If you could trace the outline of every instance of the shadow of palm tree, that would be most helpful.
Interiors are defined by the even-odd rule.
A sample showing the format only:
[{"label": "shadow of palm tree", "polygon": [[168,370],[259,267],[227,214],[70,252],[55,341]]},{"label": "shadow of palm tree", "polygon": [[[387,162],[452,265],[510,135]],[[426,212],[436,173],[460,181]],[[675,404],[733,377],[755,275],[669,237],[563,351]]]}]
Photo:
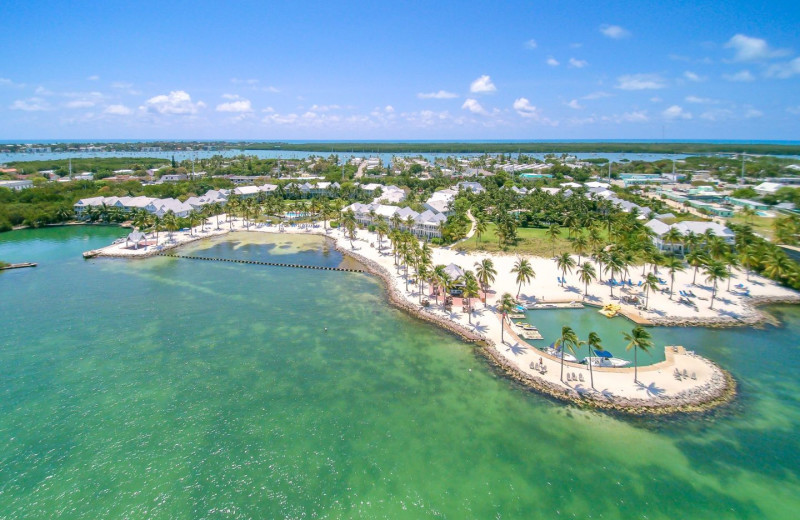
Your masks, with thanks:
[{"label": "shadow of palm tree", "polygon": [[482,324],[475,322],[477,323],[473,323],[474,330],[477,332],[482,333],[486,333],[488,330],[488,326],[484,325],[480,325]]},{"label": "shadow of palm tree", "polygon": [[644,390],[648,396],[657,396],[663,394],[665,390],[656,386],[654,382],[647,385],[639,382],[635,384],[638,386],[637,390]]},{"label": "shadow of palm tree", "polygon": [[515,355],[522,355],[528,350],[526,346],[524,346],[519,343],[515,343],[515,344],[509,346],[508,349],[509,350]]},{"label": "shadow of palm tree", "polygon": [[602,389],[604,390],[600,390],[599,393],[608,399],[614,399],[615,397],[615,395],[611,391],[607,389]]}]

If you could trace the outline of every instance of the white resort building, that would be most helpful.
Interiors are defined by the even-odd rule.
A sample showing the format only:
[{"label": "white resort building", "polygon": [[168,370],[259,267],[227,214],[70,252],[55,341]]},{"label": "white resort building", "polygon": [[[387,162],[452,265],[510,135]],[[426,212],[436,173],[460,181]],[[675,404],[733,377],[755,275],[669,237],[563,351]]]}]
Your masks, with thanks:
[{"label": "white resort building", "polygon": [[[403,208],[380,204],[367,204],[355,203],[344,208],[343,211],[352,211],[358,223],[367,226],[374,224],[379,218],[383,218],[389,226],[393,227],[392,221],[396,214],[400,221],[399,229],[408,230],[418,237],[428,239],[442,237],[440,226],[442,222],[446,222],[447,218],[443,213],[439,213],[429,210],[419,213],[408,207]],[[412,218],[413,224],[409,227],[408,218]]]},{"label": "white resort building", "polygon": [[664,240],[665,235],[672,229],[677,229],[684,238],[692,234],[699,236],[703,236],[707,232],[713,233],[714,236],[722,238],[727,244],[733,244],[734,240],[734,234],[729,228],[713,222],[685,221],[669,225],[657,219],[652,219],[644,225],[654,232],[653,240],[654,244],[662,251],[683,253],[687,251],[686,245],[682,243],[675,243],[671,244]]}]

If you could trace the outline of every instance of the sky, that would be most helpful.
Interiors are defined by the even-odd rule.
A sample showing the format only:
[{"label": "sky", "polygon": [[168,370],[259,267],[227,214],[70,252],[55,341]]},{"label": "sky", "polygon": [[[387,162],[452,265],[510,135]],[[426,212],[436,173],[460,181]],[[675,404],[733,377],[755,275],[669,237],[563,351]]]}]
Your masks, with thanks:
[{"label": "sky", "polygon": [[250,139],[254,140],[527,139],[685,139],[800,140],[800,9],[795,1],[638,1],[634,2],[520,1],[343,2],[207,1],[68,2],[2,0],[0,10],[0,139]]}]

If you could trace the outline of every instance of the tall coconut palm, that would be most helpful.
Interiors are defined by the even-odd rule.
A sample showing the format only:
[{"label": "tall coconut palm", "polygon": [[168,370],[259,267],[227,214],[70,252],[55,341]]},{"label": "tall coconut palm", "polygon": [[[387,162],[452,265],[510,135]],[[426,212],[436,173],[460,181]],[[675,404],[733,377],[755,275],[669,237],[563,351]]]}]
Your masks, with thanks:
[{"label": "tall coconut palm", "polygon": [[487,292],[488,288],[495,280],[497,273],[496,269],[494,267],[493,262],[490,258],[486,258],[475,264],[476,272],[476,276],[482,287],[484,294],[484,303],[486,308]]},{"label": "tall coconut palm", "polygon": [[382,241],[384,237],[389,233],[389,228],[386,222],[383,217],[379,217],[379,219],[375,228],[379,241],[378,250],[380,251],[382,248]]},{"label": "tall coconut palm", "polygon": [[517,299],[521,291],[521,285],[529,283],[532,278],[535,278],[536,274],[533,269],[528,259],[518,258],[510,272],[512,273],[516,273],[516,281],[518,284],[518,288]]},{"label": "tall coconut palm", "polygon": [[693,278],[692,285],[696,285],[696,277],[698,269],[703,266],[707,264],[708,260],[704,253],[701,250],[695,249],[689,252],[686,256],[686,259],[690,266],[694,267],[694,273]]},{"label": "tall coconut palm", "polygon": [[[445,282],[449,280],[449,275],[445,271],[446,266],[443,264],[437,264],[433,269],[431,274],[431,278],[433,282],[437,287],[441,289],[439,292],[444,292],[444,288]],[[438,294],[436,297],[436,302],[438,305]],[[443,301],[444,304],[444,298]]]},{"label": "tall coconut palm", "polygon": [[756,244],[744,246],[739,254],[740,265],[745,268],[746,276],[746,280],[749,282],[750,271],[759,264],[759,258],[758,249]]},{"label": "tall coconut palm", "polygon": [[197,211],[193,210],[188,213],[187,219],[189,223],[190,229],[190,236],[193,236],[193,229],[198,223],[206,221]]},{"label": "tall coconut palm", "polygon": [[[606,260],[605,270],[609,273],[612,279],[615,279],[616,274],[621,274],[624,270],[624,259],[618,250],[614,249],[610,251]],[[611,295],[613,298],[613,285],[609,283]]]},{"label": "tall coconut palm", "polygon": [[664,266],[669,272],[671,281],[670,286],[670,299],[672,299],[675,276],[675,272],[681,272],[685,270],[683,263],[680,259],[674,256],[667,256],[664,261]]},{"label": "tall coconut palm", "polygon": [[430,275],[430,265],[427,263],[418,263],[417,268],[416,268],[419,286],[419,297],[418,299],[421,304],[422,297],[424,290],[424,282]]},{"label": "tall coconut palm", "polygon": [[638,358],[637,354],[639,349],[646,353],[653,345],[652,338],[649,332],[640,326],[637,326],[632,329],[631,333],[622,332],[624,338],[628,343],[626,350],[634,349],[634,363],[635,373],[634,382],[638,384]]},{"label": "tall coconut palm", "polygon": [[475,217],[475,229],[474,233],[476,237],[476,244],[480,243],[481,236],[487,231],[488,227],[486,216],[482,213],[478,213]]},{"label": "tall coconut palm", "polygon": [[579,341],[577,335],[571,327],[563,325],[561,335],[556,341],[555,344],[556,352],[560,347],[561,351],[561,373],[560,378],[563,383],[564,359],[565,355],[568,349],[573,355],[575,352],[575,348],[578,344]]},{"label": "tall coconut palm", "polygon": [[774,280],[779,281],[791,271],[792,267],[792,263],[788,258],[785,253],[775,246],[771,246],[763,260],[764,275]]},{"label": "tall coconut palm", "polygon": [[572,244],[573,249],[578,255],[578,259],[577,263],[580,264],[581,262],[581,257],[586,254],[589,249],[589,241],[585,234],[579,234],[574,237]]},{"label": "tall coconut palm", "polygon": [[560,255],[556,257],[556,261],[557,267],[562,273],[562,281],[561,286],[563,287],[565,280],[566,274],[569,273],[571,274],[573,269],[576,265],[575,260],[571,256],[569,252],[565,252]]},{"label": "tall coconut palm", "polygon": [[717,289],[717,285],[720,280],[724,280],[728,275],[727,266],[721,261],[712,260],[704,269],[704,273],[706,277],[706,281],[712,283],[712,293],[710,305],[709,309],[713,309],[713,305]]},{"label": "tall coconut palm", "polygon": [[739,258],[731,248],[726,255],[725,260],[726,265],[728,273],[727,281],[728,279],[727,291],[730,292],[730,287],[733,276],[733,269],[739,268],[741,266]]},{"label": "tall coconut palm", "polygon": [[589,350],[589,354],[590,358],[587,362],[589,366],[590,374],[590,378],[591,388],[594,389],[593,378],[593,371],[592,366],[591,357],[595,355],[594,352],[598,351],[602,352],[604,350],[601,343],[601,339],[598,334],[594,332],[590,332],[588,337],[585,343],[587,344]]},{"label": "tall coconut palm", "polygon": [[585,298],[588,294],[588,284],[596,279],[596,272],[594,266],[588,261],[582,265],[578,267],[577,272],[579,278],[581,282],[585,283],[585,288],[583,297]]},{"label": "tall coconut palm", "polygon": [[498,307],[498,310],[501,314],[501,343],[504,343],[504,333],[505,325],[507,318],[508,314],[514,311],[516,304],[513,297],[510,293],[504,293],[501,297]]},{"label": "tall coconut palm", "polygon": [[555,246],[557,238],[561,235],[561,231],[559,225],[554,223],[550,225],[548,229],[546,230],[545,234],[551,242],[553,247],[553,257],[557,256],[556,255],[555,250]]},{"label": "tall coconut palm", "polygon": [[648,273],[643,281],[643,286],[645,290],[645,310],[648,306],[650,292],[654,291],[658,289],[659,281],[658,277],[652,273]]},{"label": "tall coconut palm", "polygon": [[472,307],[471,303],[471,299],[480,295],[480,289],[478,281],[472,271],[466,271],[464,278],[464,291],[463,295],[467,300],[467,305],[469,309],[468,314],[469,323],[471,324]]},{"label": "tall coconut palm", "polygon": [[674,245],[678,243],[682,243],[684,237],[680,230],[675,227],[670,227],[668,231],[662,236],[662,241],[670,245],[670,252],[674,253]]}]

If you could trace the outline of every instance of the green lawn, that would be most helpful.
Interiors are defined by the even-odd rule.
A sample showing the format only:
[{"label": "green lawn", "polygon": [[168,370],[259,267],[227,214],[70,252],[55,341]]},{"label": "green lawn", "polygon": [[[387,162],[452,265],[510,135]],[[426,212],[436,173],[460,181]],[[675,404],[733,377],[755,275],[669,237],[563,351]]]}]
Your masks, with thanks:
[{"label": "green lawn", "polygon": [[773,218],[756,216],[749,218],[746,223],[743,216],[737,214],[733,217],[727,219],[728,222],[736,224],[743,224],[748,223],[756,233],[761,235],[770,240],[774,237],[773,224],[779,217]]},{"label": "green lawn", "polygon": [[[549,258],[553,257],[553,243],[546,237],[546,228],[517,228],[517,234],[518,238],[516,244],[511,245],[504,248],[500,248],[495,234],[496,224],[489,223],[486,231],[481,237],[480,241],[474,236],[458,245],[459,249],[470,251],[502,252],[514,254],[522,254]],[[557,238],[555,245],[555,253],[573,252],[571,244],[567,239],[567,230],[562,228],[562,235]]]}]

